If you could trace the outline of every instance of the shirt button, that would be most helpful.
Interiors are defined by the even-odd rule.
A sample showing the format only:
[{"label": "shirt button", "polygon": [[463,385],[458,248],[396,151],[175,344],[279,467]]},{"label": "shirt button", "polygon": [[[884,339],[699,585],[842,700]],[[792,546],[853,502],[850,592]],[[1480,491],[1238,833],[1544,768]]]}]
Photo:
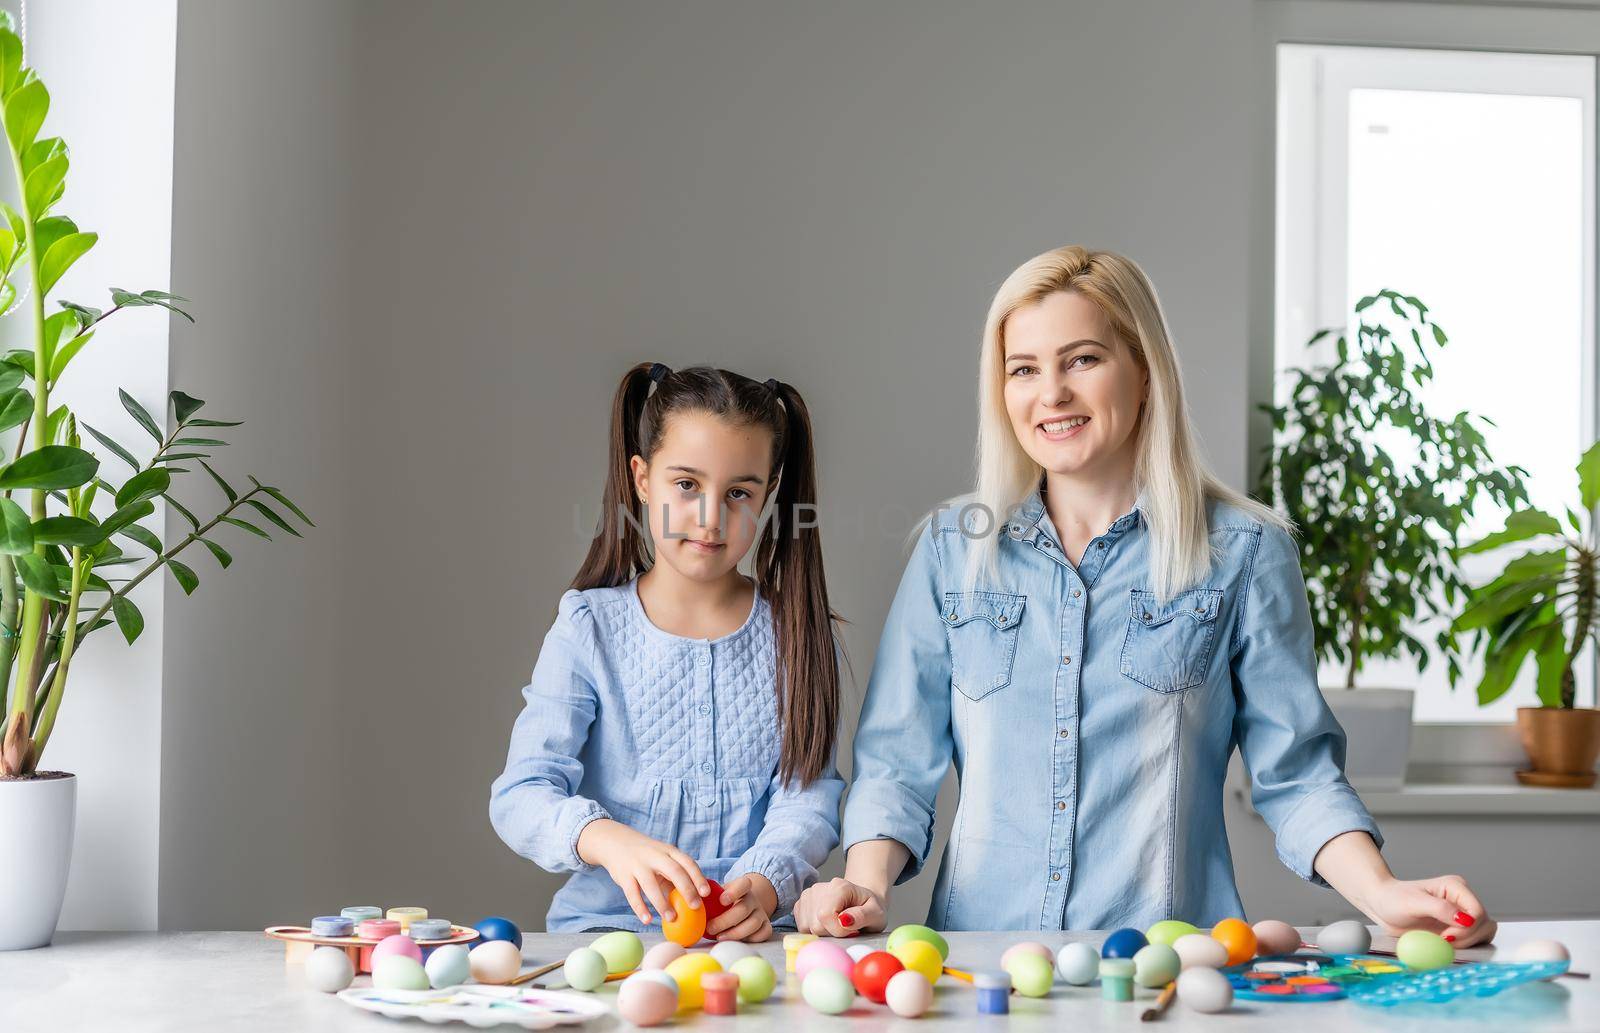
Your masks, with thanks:
[{"label": "shirt button", "polygon": [[1067,805],[1065,801],[1057,801],[1057,811],[1063,811],[1066,809]]},{"label": "shirt button", "polygon": [[1066,665],[1070,664],[1071,660],[1070,656],[1064,656],[1062,662],[1065,666]]},{"label": "shirt button", "polygon": [[1074,598],[1079,598],[1082,594],[1081,590],[1074,589],[1072,594]]},{"label": "shirt button", "polygon": [[699,711],[703,714],[709,714],[711,710],[710,704],[700,704]]},{"label": "shirt button", "polygon": [[1059,872],[1053,872],[1051,875],[1051,880],[1054,882],[1059,882],[1061,877]]},{"label": "shirt button", "polygon": [[1065,739],[1069,737],[1069,729],[1061,729],[1058,734],[1060,738]]},{"label": "shirt button", "polygon": [[1047,549],[1053,547],[1053,542],[1046,538],[1047,539],[1041,539],[1042,548],[1043,547]]},{"label": "shirt button", "polygon": [[701,766],[702,771],[709,773],[712,769],[712,764],[709,762],[703,762]]}]

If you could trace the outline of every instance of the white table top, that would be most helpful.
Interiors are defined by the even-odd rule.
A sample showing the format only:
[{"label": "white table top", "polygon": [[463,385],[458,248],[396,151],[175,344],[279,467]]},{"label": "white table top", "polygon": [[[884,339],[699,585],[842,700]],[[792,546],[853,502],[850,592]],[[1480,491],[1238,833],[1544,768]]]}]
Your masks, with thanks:
[{"label": "white table top", "polygon": [[[332,997],[306,988],[299,966],[285,966],[282,945],[258,932],[200,932],[192,933],[63,933],[52,948],[0,954],[0,1031],[19,1033],[116,1030],[120,1033],[257,1030],[421,1031],[441,1028],[364,1013]],[[738,1019],[694,1014],[664,1027],[722,1030],[727,1033],[762,1030],[892,1030],[896,1033],[934,1033],[957,1030],[1082,1030],[1261,1031],[1308,1033],[1355,1028],[1404,1031],[1521,1030],[1600,1031],[1600,979],[1563,979],[1516,988],[1488,998],[1389,1009],[1358,1005],[1347,1000],[1321,1004],[1273,1004],[1238,1001],[1228,1013],[1200,1016],[1176,1002],[1157,1026],[1139,1022],[1156,993],[1138,987],[1134,1004],[1103,1002],[1098,986],[1077,988],[1059,982],[1046,999],[1011,998],[1010,1016],[977,1015],[973,989],[948,977],[939,982],[933,1008],[920,1020],[901,1019],[859,997],[852,1011],[837,1017],[816,1013],[799,1000],[793,977],[765,1005],[743,1006]],[[1600,921],[1505,923],[1497,940],[1502,952],[1528,939],[1552,938],[1568,944],[1576,971],[1600,970]],[[1030,938],[1055,947],[1072,939],[1100,940],[1099,934],[1035,933],[951,933],[951,965],[958,967],[995,967],[1003,948]],[[593,936],[533,934],[525,938],[524,955],[530,966],[558,959]],[[773,940],[758,949],[782,971],[782,943]],[[634,1027],[613,1019],[568,1029],[628,1030]],[[614,1003],[616,983],[600,990],[599,999]],[[1472,950],[1462,956],[1486,960],[1494,951]],[[1393,946],[1381,936],[1374,946]],[[881,944],[882,935],[862,940]]]}]

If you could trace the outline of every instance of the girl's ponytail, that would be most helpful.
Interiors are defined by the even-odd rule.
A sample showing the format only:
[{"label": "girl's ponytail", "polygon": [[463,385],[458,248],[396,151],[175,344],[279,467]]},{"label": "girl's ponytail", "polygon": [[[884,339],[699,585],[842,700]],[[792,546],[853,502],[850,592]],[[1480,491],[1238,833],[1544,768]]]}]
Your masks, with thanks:
[{"label": "girl's ponytail", "polygon": [[633,486],[630,462],[632,456],[641,454],[640,423],[652,380],[653,363],[639,363],[625,374],[614,398],[611,419],[608,465],[600,527],[590,546],[586,557],[570,587],[579,590],[622,585],[646,568],[647,549],[641,529],[644,525],[645,515]]},{"label": "girl's ponytail", "polygon": [[789,385],[770,380],[766,384],[786,411],[780,456],[775,457],[780,473],[777,498],[769,531],[761,540],[755,563],[758,590],[770,601],[776,630],[778,690],[784,730],[779,771],[781,779],[808,784],[821,776],[832,758],[836,737],[840,691],[834,621],[838,619],[829,606],[816,509],[817,492],[812,428],[808,410],[799,393]]}]

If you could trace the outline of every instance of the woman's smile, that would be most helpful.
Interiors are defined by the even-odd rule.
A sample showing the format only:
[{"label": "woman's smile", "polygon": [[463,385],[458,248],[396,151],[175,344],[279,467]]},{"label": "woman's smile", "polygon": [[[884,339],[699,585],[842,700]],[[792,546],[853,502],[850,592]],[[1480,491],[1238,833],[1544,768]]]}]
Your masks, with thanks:
[{"label": "woman's smile", "polygon": [[1077,436],[1090,421],[1091,417],[1084,415],[1075,416],[1053,416],[1049,419],[1038,424],[1037,429],[1042,437],[1051,442],[1065,441]]}]

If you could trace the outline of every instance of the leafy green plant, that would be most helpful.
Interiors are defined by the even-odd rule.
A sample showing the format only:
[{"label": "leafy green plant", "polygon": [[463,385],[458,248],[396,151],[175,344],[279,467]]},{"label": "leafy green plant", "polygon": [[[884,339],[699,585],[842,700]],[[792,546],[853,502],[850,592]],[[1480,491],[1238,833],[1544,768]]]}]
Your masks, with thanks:
[{"label": "leafy green plant", "polygon": [[[1355,343],[1338,335],[1332,365],[1289,370],[1293,383],[1286,405],[1261,407],[1272,416],[1275,434],[1260,476],[1259,496],[1279,506],[1297,526],[1301,566],[1308,588],[1319,659],[1344,665],[1346,687],[1353,687],[1365,660],[1410,655],[1422,670],[1430,660],[1426,647],[1412,632],[1416,619],[1439,615],[1468,590],[1454,553],[1467,520],[1478,504],[1514,505],[1527,499],[1521,467],[1497,468],[1482,431],[1493,422],[1462,411],[1446,420],[1430,415],[1415,393],[1435,376],[1429,349],[1446,347],[1449,338],[1418,299],[1386,289],[1358,301]],[[1454,679],[1461,669],[1453,635],[1446,621],[1435,639]],[[1416,454],[1397,460],[1390,451],[1403,442]],[[1309,340],[1308,348],[1338,332],[1324,329]],[[1375,317],[1380,310],[1394,317],[1395,331]]]},{"label": "leafy green plant", "polygon": [[[8,14],[0,13],[0,112],[20,203],[0,206],[0,313],[19,315],[30,322],[32,346],[0,356],[0,431],[17,430],[15,450],[0,467],[0,698],[5,716],[0,744],[0,774],[31,775],[52,734],[74,658],[92,633],[115,622],[130,644],[141,634],[145,620],[129,594],[150,575],[164,568],[188,594],[199,585],[197,572],[177,557],[198,541],[224,569],[233,558],[212,535],[225,525],[267,538],[268,533],[245,514],[297,537],[301,532],[269,501],[309,526],[310,520],[284,493],[251,477],[249,489],[239,491],[206,462],[226,441],[216,435],[239,422],[199,417],[203,402],[179,390],[170,394],[171,431],[125,391],[118,391],[123,406],[155,443],[154,452],[143,461],[112,437],[81,422],[64,404],[52,405],[52,393],[73,363],[87,361],[85,349],[106,321],[127,310],[157,307],[193,319],[182,307],[186,299],[159,291],[111,290],[111,307],[102,310],[64,300],[47,316],[46,299],[59,280],[98,240],[59,210],[69,166],[68,146],[58,137],[40,137],[50,102],[46,86],[23,62],[22,43]],[[204,521],[172,493],[190,461],[203,468],[226,501]],[[155,513],[155,500],[162,499],[193,528],[175,542],[166,542],[144,521]],[[129,470],[125,478],[112,478],[84,442],[84,433]],[[150,555],[123,552],[125,541]]]},{"label": "leafy green plant", "polygon": [[[1469,594],[1467,605],[1453,624],[1452,633],[1471,638],[1470,652],[1485,648],[1485,671],[1476,691],[1481,706],[1505,695],[1530,653],[1537,665],[1537,697],[1543,706],[1570,709],[1575,706],[1574,665],[1586,642],[1600,639],[1600,607],[1596,600],[1600,546],[1593,520],[1568,507],[1565,513],[1566,525],[1548,513],[1531,507],[1513,511],[1507,518],[1504,528],[1460,550],[1463,554],[1489,552],[1518,542],[1532,546],[1508,561],[1499,576]],[[1586,450],[1576,468],[1583,514],[1591,515],[1600,499],[1600,442]]]}]

